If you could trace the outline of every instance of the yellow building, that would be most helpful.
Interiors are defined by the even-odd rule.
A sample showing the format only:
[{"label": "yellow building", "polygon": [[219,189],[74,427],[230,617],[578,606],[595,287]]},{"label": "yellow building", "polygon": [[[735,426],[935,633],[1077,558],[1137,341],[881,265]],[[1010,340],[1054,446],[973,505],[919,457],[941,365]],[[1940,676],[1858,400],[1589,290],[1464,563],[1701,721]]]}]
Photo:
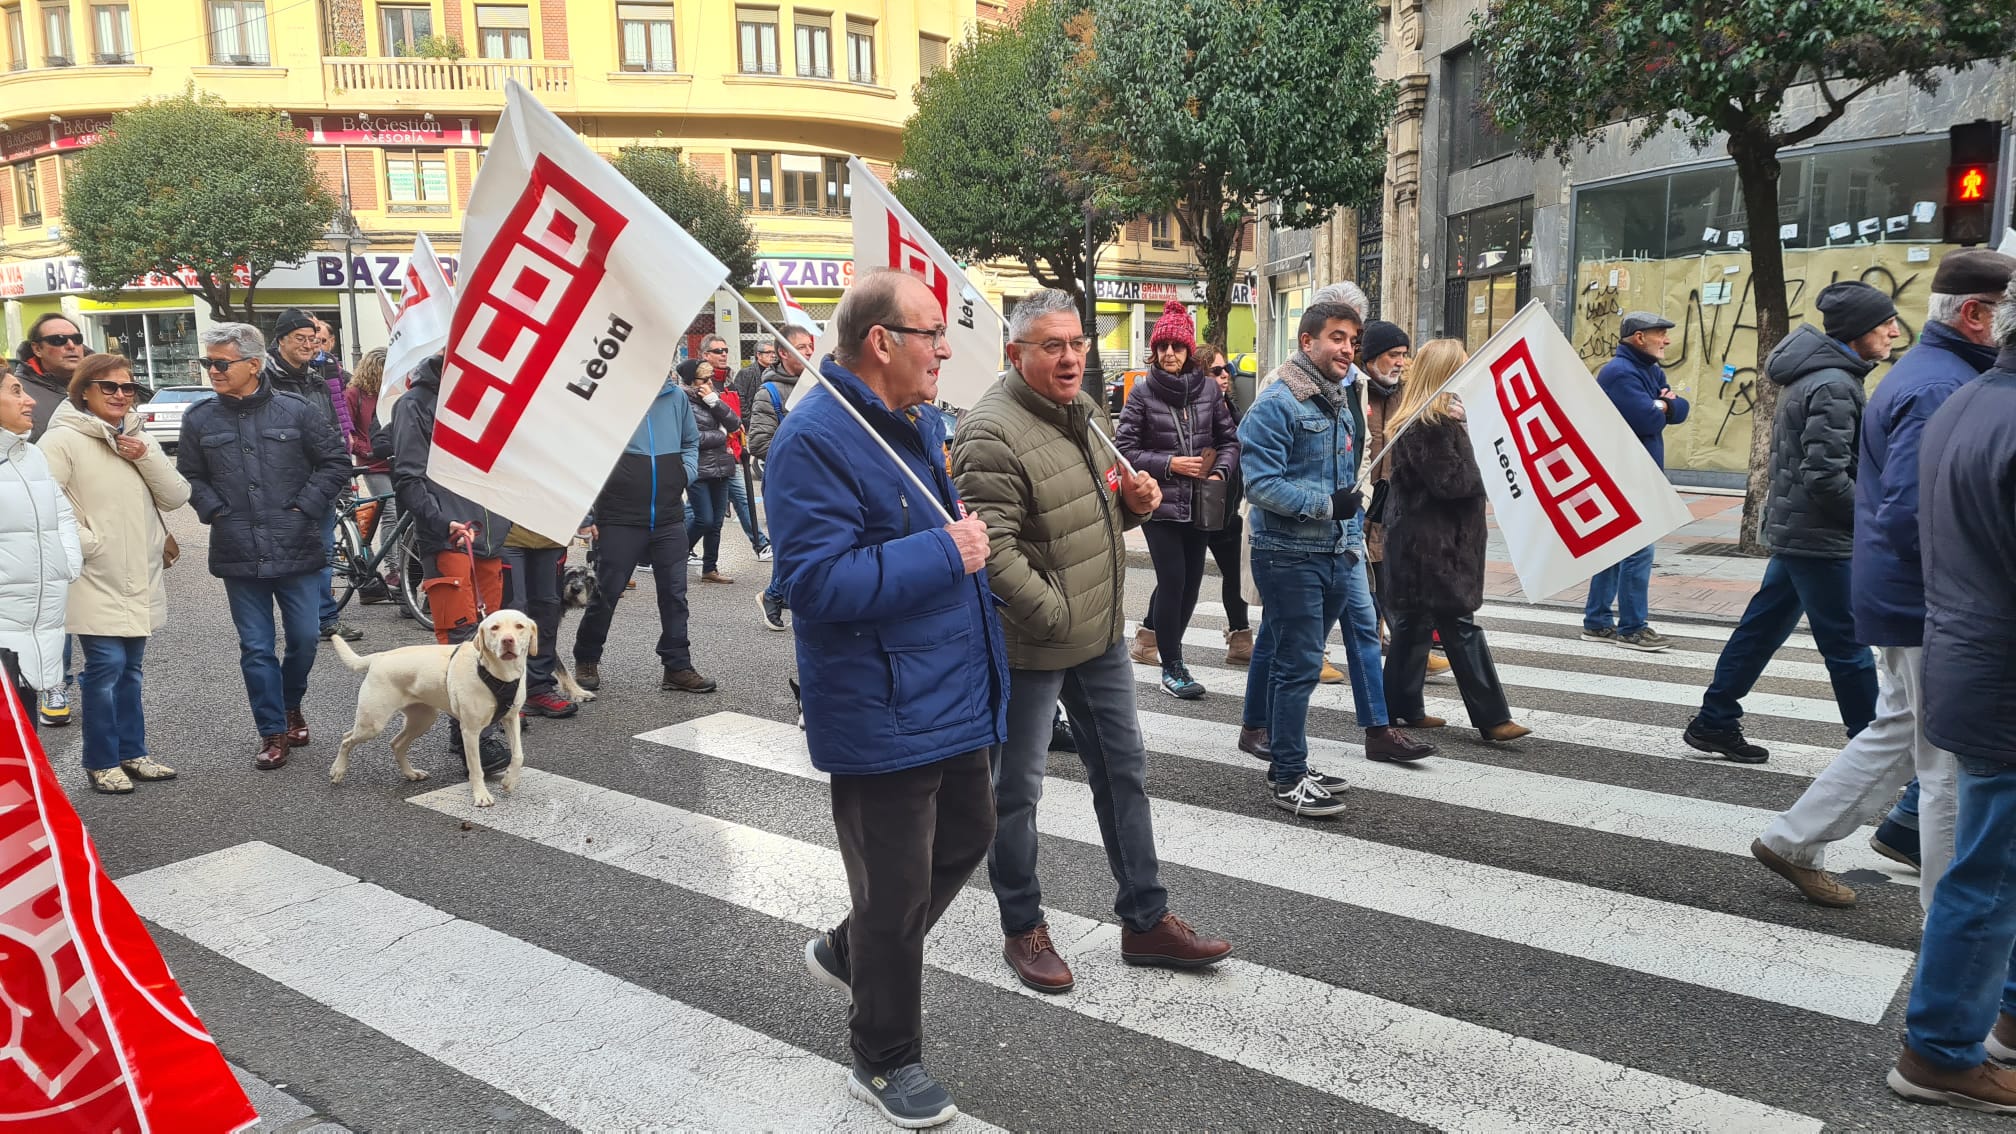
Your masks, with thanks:
[{"label": "yellow building", "polygon": [[[112,304],[90,299],[63,236],[60,210],[66,155],[95,142],[114,110],[194,84],[236,105],[285,111],[306,134],[330,188],[348,200],[358,232],[331,235],[325,251],[265,279],[256,298],[265,323],[287,306],[311,307],[342,332],[346,352],[382,343],[386,332],[368,276],[389,281],[419,230],[447,257],[457,255],[463,211],[509,79],[519,81],[603,154],[637,143],[677,146],[695,167],[732,185],[750,212],[762,260],[748,296],[774,311],[769,279],[779,277],[816,317],[828,314],[852,275],[846,155],[856,154],[885,179],[893,170],[915,87],[981,19],[1001,19],[1000,5],[971,0],[536,0],[130,0],[0,0],[7,66],[0,84],[0,278],[8,344],[19,342],[24,324],[49,309],[69,312],[96,344],[129,352],[157,382],[181,382],[209,309],[167,281],[136,281]],[[1123,350],[1155,320],[1164,293],[1195,303],[1185,253],[1161,226],[1143,220],[1101,255],[1102,329]],[[1000,305],[1035,286],[1014,267],[975,265],[974,280]],[[729,336],[748,354],[753,326]]]}]

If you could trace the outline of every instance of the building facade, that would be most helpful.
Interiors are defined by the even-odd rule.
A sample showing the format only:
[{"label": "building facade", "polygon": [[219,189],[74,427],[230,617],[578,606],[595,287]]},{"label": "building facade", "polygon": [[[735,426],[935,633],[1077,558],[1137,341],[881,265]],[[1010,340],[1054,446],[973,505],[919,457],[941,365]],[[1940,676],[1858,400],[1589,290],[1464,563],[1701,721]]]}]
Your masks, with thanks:
[{"label": "building facade", "polygon": [[[1689,422],[1668,431],[1668,463],[1677,481],[1738,485],[1747,464],[1755,370],[1755,316],[1746,246],[1758,225],[1746,219],[1733,168],[1718,140],[1698,150],[1673,131],[1633,150],[1628,125],[1614,125],[1570,161],[1527,158],[1476,109],[1478,79],[1469,28],[1482,0],[1381,0],[1389,33],[1380,71],[1400,86],[1400,111],[1388,135],[1388,177],[1379,208],[1340,214],[1311,234],[1262,231],[1261,352],[1285,350],[1311,283],[1359,279],[1385,316],[1417,338],[1454,337],[1475,348],[1528,300],[1543,303],[1594,368],[1612,353],[1622,312],[1658,310],[1679,324],[1666,366],[1672,387],[1696,406]],[[1772,220],[1785,246],[1793,320],[1813,317],[1812,298],[1831,281],[1862,278],[1894,295],[1911,342],[1924,318],[1932,265],[1953,246],[1942,244],[1949,127],[1978,120],[2016,123],[2016,67],[2002,64],[1948,76],[1929,95],[1900,82],[1868,92],[1813,143],[1782,154],[1781,214]],[[1810,91],[1793,91],[1787,117],[1801,122],[1817,101]],[[1999,186],[1998,217],[2010,216],[2009,189]]]}]

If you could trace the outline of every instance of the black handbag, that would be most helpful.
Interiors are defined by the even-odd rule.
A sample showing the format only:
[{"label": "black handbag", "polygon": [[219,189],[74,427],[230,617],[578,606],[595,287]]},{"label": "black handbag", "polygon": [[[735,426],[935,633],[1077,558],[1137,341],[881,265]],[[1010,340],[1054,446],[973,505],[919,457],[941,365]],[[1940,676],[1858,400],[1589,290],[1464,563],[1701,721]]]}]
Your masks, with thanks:
[{"label": "black handbag", "polygon": [[1192,481],[1192,525],[1205,532],[1219,532],[1227,526],[1230,514],[1230,485],[1226,479],[1207,479]]},{"label": "black handbag", "polygon": [[1374,483],[1371,498],[1364,511],[1364,519],[1366,523],[1383,524],[1390,487],[1389,480],[1382,478]]}]

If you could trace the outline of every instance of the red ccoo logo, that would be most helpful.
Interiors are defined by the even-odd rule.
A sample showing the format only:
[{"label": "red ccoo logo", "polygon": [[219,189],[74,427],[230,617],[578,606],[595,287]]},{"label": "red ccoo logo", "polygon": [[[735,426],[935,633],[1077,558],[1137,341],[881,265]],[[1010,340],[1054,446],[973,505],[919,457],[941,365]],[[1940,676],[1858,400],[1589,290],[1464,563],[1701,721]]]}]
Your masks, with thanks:
[{"label": "red ccoo logo", "polygon": [[1578,559],[1639,524],[1641,518],[1578,433],[1574,432],[1542,378],[1523,338],[1491,364],[1496,394],[1536,497],[1564,545]]}]

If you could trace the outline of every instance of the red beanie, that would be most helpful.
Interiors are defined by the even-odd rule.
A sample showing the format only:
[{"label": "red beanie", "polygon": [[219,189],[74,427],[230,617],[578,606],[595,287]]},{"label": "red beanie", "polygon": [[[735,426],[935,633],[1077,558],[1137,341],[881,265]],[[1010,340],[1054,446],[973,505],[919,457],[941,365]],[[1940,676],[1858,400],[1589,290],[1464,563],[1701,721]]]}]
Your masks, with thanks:
[{"label": "red beanie", "polygon": [[1149,344],[1151,350],[1165,343],[1178,343],[1194,354],[1196,348],[1195,339],[1195,326],[1185,306],[1177,301],[1167,301],[1161,318],[1154,325]]}]

